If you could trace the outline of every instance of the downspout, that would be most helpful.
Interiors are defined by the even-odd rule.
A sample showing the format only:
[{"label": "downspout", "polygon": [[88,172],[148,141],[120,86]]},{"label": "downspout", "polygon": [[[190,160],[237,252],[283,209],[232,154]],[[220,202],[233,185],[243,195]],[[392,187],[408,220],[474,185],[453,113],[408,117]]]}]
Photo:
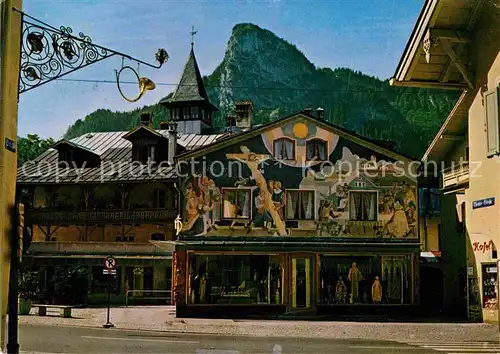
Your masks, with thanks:
[{"label": "downspout", "polygon": [[424,220],[424,251],[428,251],[427,247],[428,243],[427,215],[428,215],[428,207],[430,200],[430,190],[431,189],[428,188],[424,189],[424,197],[425,201],[424,206],[424,216],[423,214]]}]

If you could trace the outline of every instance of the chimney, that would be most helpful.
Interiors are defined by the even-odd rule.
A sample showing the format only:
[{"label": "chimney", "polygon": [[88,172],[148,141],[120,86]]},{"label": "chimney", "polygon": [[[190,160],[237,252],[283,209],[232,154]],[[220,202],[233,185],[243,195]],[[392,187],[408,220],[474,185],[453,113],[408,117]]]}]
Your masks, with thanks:
[{"label": "chimney", "polygon": [[236,125],[238,128],[245,129],[251,128],[253,123],[253,103],[250,99],[246,101],[241,101],[235,102],[236,112]]},{"label": "chimney", "polygon": [[150,127],[152,124],[152,114],[149,112],[144,112],[140,114],[140,125],[144,125]]},{"label": "chimney", "polygon": [[167,133],[167,137],[169,141],[168,146],[168,160],[169,164],[173,166],[174,162],[174,158],[176,154],[177,146],[177,123],[173,121],[169,122],[164,122],[162,123],[165,128],[165,124],[166,126]]},{"label": "chimney", "polygon": [[306,114],[311,115],[312,113],[312,109],[310,108],[305,108],[304,111]]},{"label": "chimney", "polygon": [[168,130],[169,128],[170,122],[166,121],[162,122],[160,122],[160,130]]},{"label": "chimney", "polygon": [[324,109],[320,107],[319,106],[316,110],[317,118],[321,120],[323,120],[324,116]]}]

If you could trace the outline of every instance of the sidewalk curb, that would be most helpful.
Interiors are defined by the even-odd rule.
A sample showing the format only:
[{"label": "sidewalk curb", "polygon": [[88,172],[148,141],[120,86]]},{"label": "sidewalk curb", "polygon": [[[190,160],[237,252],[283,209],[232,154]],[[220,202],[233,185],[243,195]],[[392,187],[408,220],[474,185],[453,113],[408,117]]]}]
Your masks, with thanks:
[{"label": "sidewalk curb", "polygon": [[[285,338],[312,338],[306,333],[294,333],[294,335],[288,335],[281,331],[279,333],[275,333],[271,330],[266,332],[257,332],[243,328],[234,327],[235,331],[231,330],[227,332],[219,332],[209,331],[205,332],[188,330],[163,328],[141,328],[121,327],[119,325],[109,329],[105,329],[100,325],[76,324],[38,323],[21,323],[24,325],[47,326],[67,328],[77,328],[98,329],[112,331],[114,330],[132,332],[159,333],[169,334],[173,335],[177,334],[180,335],[205,336],[243,337],[266,338],[270,337]],[[319,335],[311,336],[318,339],[360,339],[360,336],[349,336],[345,337],[341,335],[340,337],[319,334]],[[407,341],[408,339],[397,336],[391,336],[385,337],[384,335],[384,340],[396,342]],[[430,339],[417,335],[417,338],[411,339],[414,341],[427,341]],[[485,339],[477,340],[482,342],[486,341],[497,342],[489,336],[483,338]],[[364,337],[367,339],[373,338],[370,335],[369,338]]]},{"label": "sidewalk curb", "polygon": [[[174,334],[200,335],[223,336],[244,336],[244,334],[225,333],[207,332],[184,331],[180,330],[156,329],[145,329],[125,327],[120,327],[115,324],[115,326],[107,329],[100,326],[89,325],[81,324],[69,325],[71,324],[49,324],[45,323],[41,324],[37,323],[20,323],[24,325],[47,326],[69,328],[81,328],[100,329],[109,331],[118,330],[124,331],[145,332],[171,333]],[[253,334],[247,334],[247,336],[264,337]],[[306,339],[310,337],[304,336],[299,336]],[[327,339],[327,337],[319,337],[323,338]]]}]

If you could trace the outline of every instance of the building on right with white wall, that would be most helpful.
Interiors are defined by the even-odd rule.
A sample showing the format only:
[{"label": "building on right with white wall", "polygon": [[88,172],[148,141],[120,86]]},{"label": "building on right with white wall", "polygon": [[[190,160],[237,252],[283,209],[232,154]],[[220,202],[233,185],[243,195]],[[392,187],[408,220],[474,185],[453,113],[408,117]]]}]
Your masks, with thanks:
[{"label": "building on right with white wall", "polygon": [[[440,266],[443,275],[441,284],[433,285],[442,287],[444,312],[471,318],[477,314],[484,322],[498,322],[498,260],[497,249],[500,245],[500,124],[499,120],[500,102],[500,0],[426,0],[391,82],[395,86],[460,90],[462,94],[427,149],[422,161],[429,166],[438,166],[436,175],[440,183]],[[426,289],[425,283],[433,281],[424,277],[426,273],[422,267],[421,290]],[[421,300],[426,298],[426,294],[421,294]],[[427,169],[427,173],[433,173],[433,169]]]}]

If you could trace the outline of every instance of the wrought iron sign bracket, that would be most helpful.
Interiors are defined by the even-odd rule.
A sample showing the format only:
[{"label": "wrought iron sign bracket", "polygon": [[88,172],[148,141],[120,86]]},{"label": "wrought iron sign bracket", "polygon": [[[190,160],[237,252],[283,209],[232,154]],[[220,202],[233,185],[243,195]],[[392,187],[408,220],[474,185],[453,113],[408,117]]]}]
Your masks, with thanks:
[{"label": "wrought iron sign bracket", "polygon": [[21,27],[20,63],[19,94],[23,93],[78,70],[113,56],[119,56],[126,59],[158,70],[169,58],[165,49],[158,49],[155,55],[157,65],[151,64],[132,57],[126,54],[94,44],[90,37],[81,32],[75,37],[71,28],[62,26],[58,29],[27,14],[17,9],[12,8],[22,16]]}]

